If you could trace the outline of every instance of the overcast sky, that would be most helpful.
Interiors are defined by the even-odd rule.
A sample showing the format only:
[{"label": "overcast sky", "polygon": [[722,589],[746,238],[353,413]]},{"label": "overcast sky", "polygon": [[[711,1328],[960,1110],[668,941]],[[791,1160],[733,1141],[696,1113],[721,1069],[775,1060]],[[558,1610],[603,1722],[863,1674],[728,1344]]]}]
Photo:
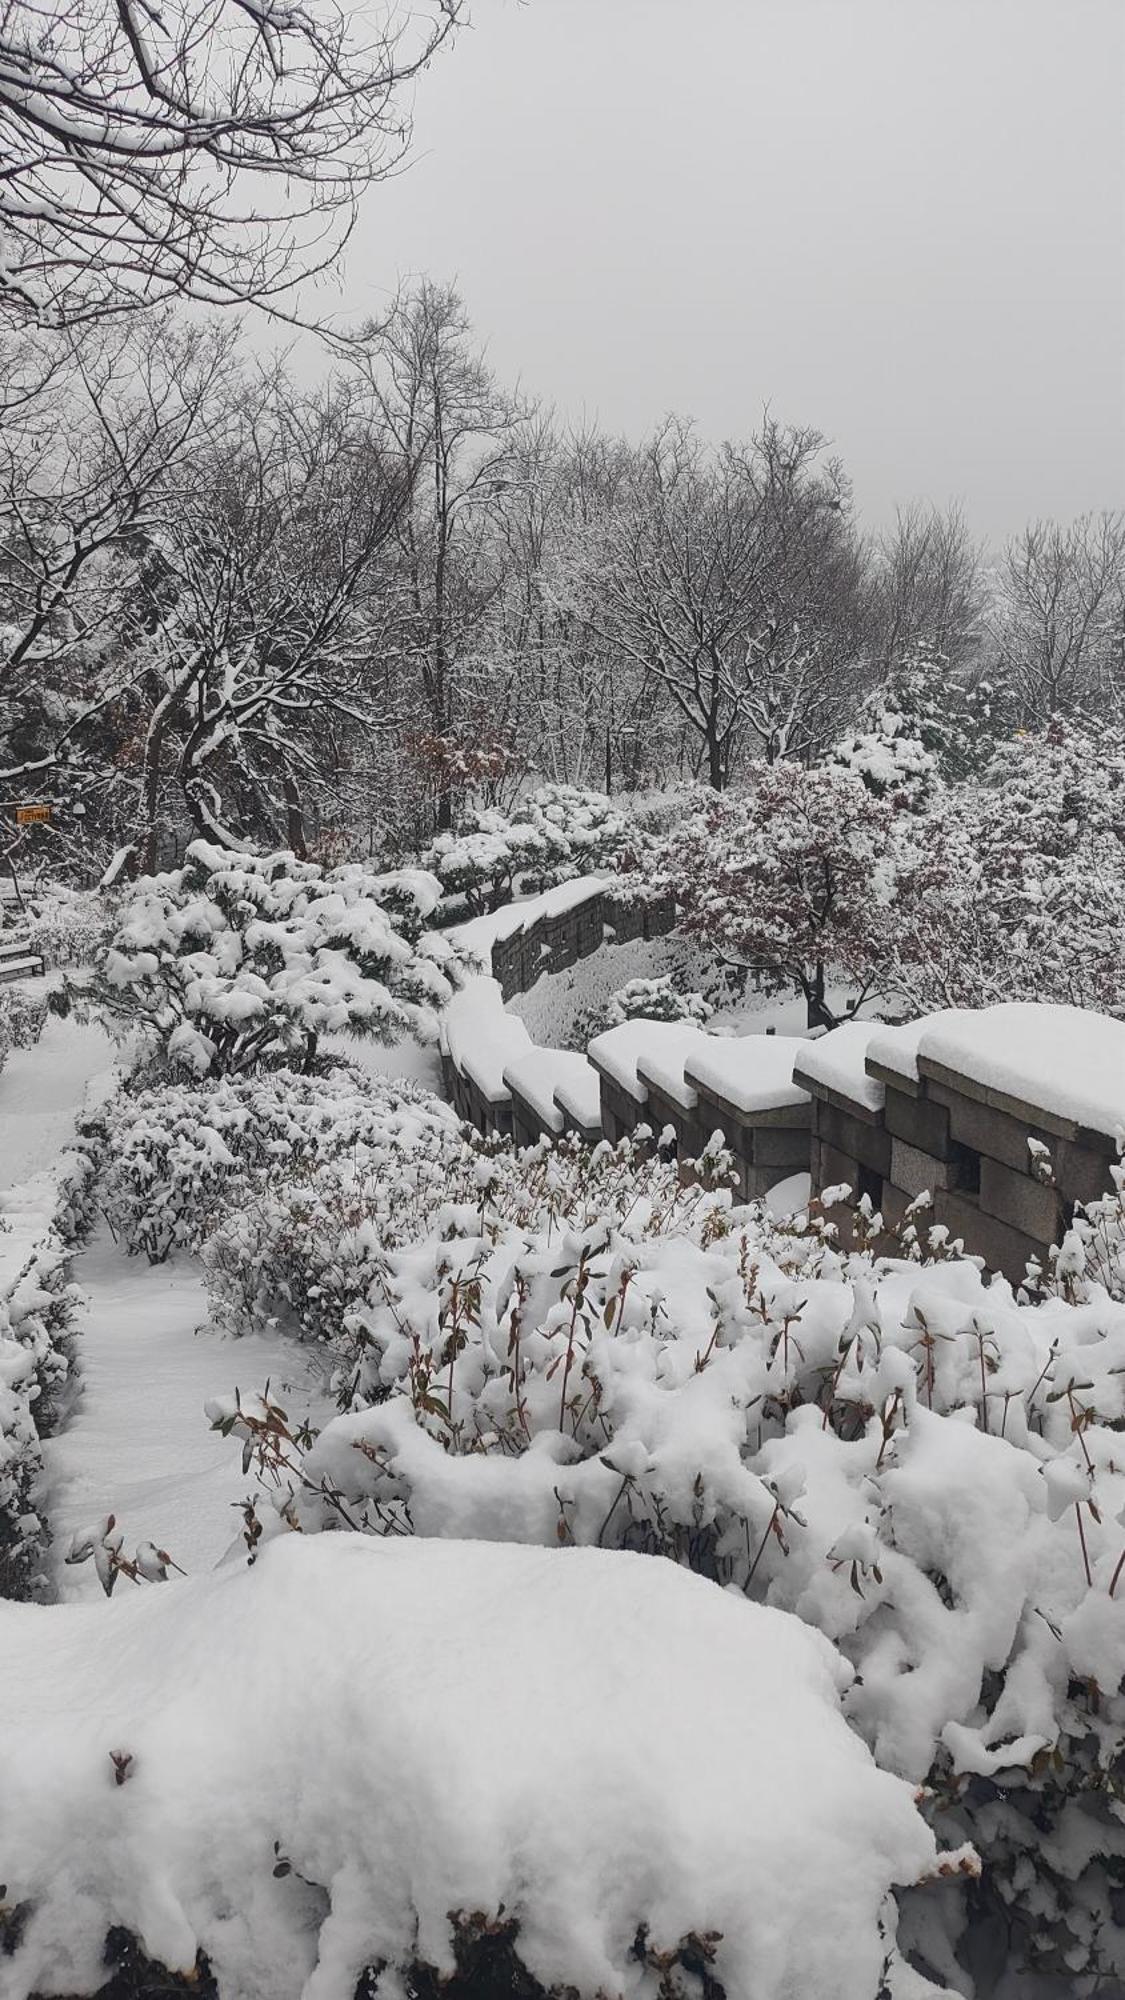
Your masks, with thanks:
[{"label": "overcast sky", "polygon": [[456,279],[496,370],[573,417],[638,436],[670,409],[691,413],[714,438],[751,431],[767,402],[778,417],[820,427],[845,458],[863,516],[874,525],[910,498],[962,499],[973,530],[996,542],[1034,516],[1125,504],[1125,0],[472,0],[473,22],[417,86],[415,160],[401,180],[371,192],[346,261],[347,305],[376,311],[401,273]]}]

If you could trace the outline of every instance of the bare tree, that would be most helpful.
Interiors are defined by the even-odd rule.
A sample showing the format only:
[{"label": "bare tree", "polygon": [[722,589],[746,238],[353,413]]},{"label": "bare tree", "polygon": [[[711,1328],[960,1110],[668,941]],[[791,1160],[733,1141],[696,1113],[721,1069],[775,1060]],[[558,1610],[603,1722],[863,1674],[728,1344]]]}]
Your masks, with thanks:
[{"label": "bare tree", "polygon": [[266,0],[32,0],[0,0],[0,316],[15,324],[58,326],[187,295],[214,303],[276,301],[309,273],[332,264],[352,223],[358,194],[400,160],[410,137],[400,95],[455,25],[463,0],[433,0],[428,18],[368,25],[361,7],[321,0],[278,5]]},{"label": "bare tree", "polygon": [[9,413],[0,429],[0,698],[6,753],[0,784],[7,799],[44,786],[55,796],[118,788],[122,776],[115,757],[131,727],[126,713],[131,651],[144,626],[142,581],[148,536],[155,530],[189,442],[199,442],[216,408],[216,392],[231,364],[233,332],[209,327],[177,330],[162,316],[125,329],[56,334],[46,343],[13,337],[0,344],[0,386]]},{"label": "bare tree", "polygon": [[305,796],[331,788],[335,729],[364,734],[373,726],[370,663],[394,620],[391,542],[409,495],[411,470],[357,412],[353,386],[334,383],[317,396],[299,398],[279,372],[240,384],[236,400],[228,401],[224,432],[201,452],[154,539],[154,596],[160,612],[141,654],[147,694],[139,805],[139,864],[153,866],[167,784],[171,781],[196,830],[234,848],[281,836],[298,855],[306,852]]},{"label": "bare tree", "polygon": [[981,550],[972,542],[960,509],[914,506],[897,510],[894,527],[876,540],[871,551],[869,610],[873,655],[883,675],[919,648],[941,656],[956,673],[968,665],[980,643],[985,608]]},{"label": "bare tree", "polygon": [[[402,294],[384,321],[370,329],[360,366],[374,420],[414,475],[397,530],[405,588],[405,611],[400,638],[404,685],[419,688],[423,710],[417,718],[437,740],[450,736],[470,718],[466,682],[485,634],[487,613],[500,586],[496,543],[487,521],[512,477],[519,408],[499,387],[473,344],[468,319],[455,289],[426,282]],[[438,797],[438,824],[449,824],[448,792]]]},{"label": "bare tree", "polygon": [[767,758],[809,755],[832,735],[839,713],[858,699],[848,685],[859,633],[850,609],[856,599],[862,561],[850,529],[847,495],[839,467],[825,460],[819,434],[769,423],[751,445],[709,453],[688,424],[670,419],[633,459],[620,495],[577,541],[572,559],[576,601],[622,656],[657,684],[699,742],[707,778],[716,789],[725,786],[744,744]]},{"label": "bare tree", "polygon": [[1117,699],[1125,628],[1125,514],[1104,512],[1084,515],[1067,528],[1052,522],[1036,522],[1009,546],[1000,575],[996,612],[997,676],[1021,724],[1041,725],[1054,716],[1086,706],[1097,707]]}]

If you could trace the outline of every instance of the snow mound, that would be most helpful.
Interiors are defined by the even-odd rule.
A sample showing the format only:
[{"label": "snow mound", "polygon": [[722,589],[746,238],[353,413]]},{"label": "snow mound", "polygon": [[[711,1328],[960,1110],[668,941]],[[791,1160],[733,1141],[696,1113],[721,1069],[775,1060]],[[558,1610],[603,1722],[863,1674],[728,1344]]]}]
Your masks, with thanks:
[{"label": "snow mound", "polygon": [[589,1044],[588,1054],[592,1064],[615,1080],[628,1093],[643,1103],[647,1096],[646,1082],[637,1069],[642,1060],[646,1071],[658,1085],[690,1109],[697,1103],[696,1092],[684,1083],[684,1063],[688,1055],[707,1043],[706,1033],[692,1023],[655,1021],[639,1018],[625,1022],[598,1035]]},{"label": "snow mound", "polygon": [[752,1035],[728,1038],[713,1037],[691,1052],[684,1063],[687,1081],[703,1086],[742,1114],[809,1102],[808,1092],[793,1081],[794,1062],[807,1057],[810,1046],[807,1041],[785,1036]]},{"label": "snow mound", "polygon": [[[656,1996],[661,1974],[632,1955],[643,1926],[653,1955],[689,1935],[718,1932],[713,1971],[729,1995],[771,2000],[872,2000],[889,1947],[879,1925],[889,1888],[931,1872],[936,1850],[905,1783],[879,1770],[838,1712],[839,1664],[828,1642],[798,1622],[649,1557],[599,1551],[292,1536],[267,1547],[257,1564],[91,1606],[0,1606],[5,1701],[0,1719],[0,1873],[9,1906],[27,1907],[3,1976],[6,2000],[41,1992],[94,1993],[104,1980],[103,1944],[109,1926],[124,1925],[152,1959],[189,1973],[203,1950],[224,2000],[352,2000],[363,1968],[420,1961],[452,1974],[451,1912],[504,1912],[518,1922],[517,1951],[534,1976],[578,1992]],[[391,1973],[379,1994],[403,1991]]]},{"label": "snow mound", "polygon": [[572,1101],[580,1105],[586,1125],[600,1123],[600,1101],[597,1077],[586,1057],[578,1052],[535,1046],[505,1064],[503,1079],[506,1086],[515,1091],[531,1105],[546,1128],[556,1133],[563,1131],[566,1112]]},{"label": "snow mound", "polygon": [[1028,1103],[1057,1118],[1113,1137],[1125,1124],[1125,1023],[1090,1010],[1058,1004],[1004,1003],[982,1011],[936,1017],[919,1042],[919,1054],[975,1082],[980,1087]]},{"label": "snow mound", "polygon": [[448,1003],[442,1016],[441,1031],[447,1051],[456,1068],[476,1084],[486,1101],[493,1103],[507,1099],[510,1094],[504,1080],[505,1066],[533,1046],[522,1020],[505,1012],[501,988],[492,977],[483,977],[471,979]]},{"label": "snow mound", "polygon": [[805,1043],[793,1072],[795,1082],[818,1084],[873,1112],[881,1111],[885,1102],[885,1088],[882,1082],[868,1076],[865,1065],[870,1043],[880,1031],[878,1023],[864,1021],[850,1021],[840,1025],[815,1042]]}]

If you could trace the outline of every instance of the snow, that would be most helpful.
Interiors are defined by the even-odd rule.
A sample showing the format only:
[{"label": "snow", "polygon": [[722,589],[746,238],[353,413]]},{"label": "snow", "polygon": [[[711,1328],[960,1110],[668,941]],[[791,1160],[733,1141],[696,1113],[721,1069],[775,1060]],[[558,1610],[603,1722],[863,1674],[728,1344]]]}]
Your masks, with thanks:
[{"label": "snow", "polygon": [[12,1049],[0,1075],[0,1189],[11,1188],[49,1167],[74,1133],[76,1119],[90,1092],[99,1093],[108,1088],[114,1051],[102,1028],[48,1016],[38,1046]]},{"label": "snow", "polygon": [[[134,1931],[149,1957],[190,1975],[202,1948],[224,2000],[352,2000],[365,1966],[423,1961],[452,1974],[451,1912],[505,1913],[517,1922],[519,1954],[543,1984],[656,1998],[660,1973],[642,1971],[630,1953],[640,1925],[656,1953],[691,1932],[718,1932],[713,1972],[728,1994],[773,2000],[872,2000],[887,1951],[878,1923],[891,1882],[912,1882],[934,1869],[936,1851],[906,1783],[879,1771],[839,1714],[841,1670],[829,1644],[791,1616],[748,1603],[666,1562],[620,1553],[293,1535],[266,1547],[255,1566],[134,1590],[97,1605],[0,1606],[0,1652],[6,1697],[0,1715],[0,1870],[9,1904],[32,1906],[5,1964],[5,2000],[40,1991],[91,1992],[104,1981],[103,1943],[112,1924]],[[566,1702],[544,1701],[544,1663]]]},{"label": "snow", "polygon": [[542,918],[563,914],[597,895],[611,878],[604,874],[592,874],[568,880],[537,895],[506,904],[497,911],[473,918],[450,928],[444,935],[460,949],[490,967],[492,945]]},{"label": "snow", "polygon": [[807,1211],[811,1194],[811,1176],[807,1173],[796,1173],[777,1183],[769,1189],[765,1198],[768,1212],[777,1219]]},{"label": "snow", "polygon": [[523,1022],[505,1012],[500,984],[490,977],[472,978],[448,1003],[442,1016],[441,1030],[446,1048],[457,1069],[476,1083],[487,1102],[505,1101],[509,1094],[504,1078],[505,1066],[519,1054],[533,1046]]},{"label": "snow", "polygon": [[822,1086],[873,1112],[880,1111],[885,1103],[885,1087],[882,1082],[868,1076],[865,1065],[867,1053],[872,1037],[878,1032],[877,1023],[855,1021],[841,1024],[816,1041],[807,1044],[800,1054],[793,1072],[795,1082]]},{"label": "snow", "polygon": [[207,1299],[197,1267],[185,1262],[154,1266],[120,1252],[104,1227],[74,1264],[73,1275],[89,1296],[79,1320],[82,1394],[67,1428],[44,1443],[59,1596],[67,1600],[101,1595],[93,1566],[69,1567],[63,1562],[74,1534],[114,1512],[128,1547],[151,1539],[189,1573],[213,1567],[237,1538],[239,1521],[232,1509],[247,1491],[237,1455],[209,1427],[204,1404],[237,1381],[260,1387],[266,1382],[296,1424],[307,1414],[320,1423],[331,1410],[314,1348],[303,1349],[283,1336],[244,1335],[236,1344],[206,1327]]},{"label": "snow", "polygon": [[573,1068],[557,1078],[555,1086],[556,1101],[565,1114],[585,1130],[598,1130],[601,1125],[600,1077],[586,1056],[581,1056]]},{"label": "snow", "polygon": [[804,1060],[811,1045],[793,1037],[752,1035],[734,1038],[710,1036],[698,1050],[689,1054],[684,1065],[687,1080],[712,1091],[741,1114],[810,1102],[808,1092],[792,1080],[795,1060]]},{"label": "snow", "polygon": [[656,1085],[690,1109],[698,1102],[695,1091],[683,1081],[685,1057],[707,1039],[703,1031],[691,1023],[638,1020],[627,1021],[593,1038],[587,1051],[591,1062],[641,1103],[647,1099],[646,1083],[639,1070],[642,1063]]},{"label": "snow", "polygon": [[867,1063],[890,1071],[914,1084],[919,1083],[918,1054],[922,1037],[934,1029],[963,1020],[965,1010],[945,1009],[925,1014],[914,1021],[881,1026],[872,1034],[867,1047]]},{"label": "snow", "polygon": [[592,1098],[596,1097],[594,1116],[583,1120],[587,1124],[600,1122],[600,1100],[597,1076],[585,1056],[577,1052],[537,1047],[533,1047],[504,1066],[503,1082],[529,1103],[546,1128],[556,1133],[562,1132],[565,1121],[564,1110],[556,1102],[556,1094],[568,1085],[577,1102],[583,1104],[588,1112]]},{"label": "snow", "polygon": [[1061,1004],[1004,1003],[982,1011],[944,1016],[921,1036],[918,1054],[971,1079],[979,1086],[1028,1103],[1057,1118],[1114,1137],[1125,1124],[1125,1023],[1091,1011]]}]

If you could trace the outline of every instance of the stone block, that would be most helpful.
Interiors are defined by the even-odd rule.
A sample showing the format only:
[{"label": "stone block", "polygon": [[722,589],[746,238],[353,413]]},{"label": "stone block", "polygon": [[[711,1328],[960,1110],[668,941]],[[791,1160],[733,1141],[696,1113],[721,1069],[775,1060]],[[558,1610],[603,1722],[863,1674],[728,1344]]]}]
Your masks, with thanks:
[{"label": "stone block", "polygon": [[816,1133],[821,1140],[883,1177],[889,1175],[891,1162],[891,1136],[881,1125],[872,1124],[826,1100],[819,1098],[815,1100]]},{"label": "stone block", "polygon": [[643,933],[646,939],[654,939],[668,934],[674,929],[676,920],[676,909],[674,901],[669,898],[643,905]]},{"label": "stone block", "polygon": [[1042,1245],[994,1215],[981,1210],[973,1198],[960,1191],[939,1191],[935,1197],[934,1221],[946,1225],[953,1237],[963,1239],[966,1253],[982,1258],[987,1269],[992,1272],[999,1272],[1015,1286],[1023,1282],[1028,1260],[1033,1257],[1043,1262],[1044,1250]]},{"label": "stone block", "polygon": [[[884,1180],[880,1207],[888,1232],[899,1231],[906,1222],[906,1211],[914,1197],[902,1189]],[[924,1224],[929,1212],[927,1210],[921,1219]]]},{"label": "stone block", "polygon": [[809,1170],[811,1135],[808,1129],[760,1126],[746,1128],[752,1142],[749,1154],[755,1164],[779,1169],[778,1178],[784,1178],[785,1174]]},{"label": "stone block", "polygon": [[1060,1140],[1056,1142],[1052,1155],[1055,1180],[1063,1200],[1070,1205],[1077,1201],[1088,1203],[1114,1191],[1110,1166],[1116,1161],[1116,1153],[1093,1149],[1085,1144]]},{"label": "stone block", "polygon": [[912,1097],[899,1090],[887,1087],[883,1122],[892,1136],[937,1159],[949,1158],[951,1150],[948,1107],[943,1104],[933,1102],[925,1097]]},{"label": "stone block", "polygon": [[846,1183],[852,1188],[853,1198],[858,1198],[860,1171],[860,1162],[822,1140],[817,1139],[812,1143],[810,1163],[813,1191],[817,1192],[827,1186],[834,1186]]},{"label": "stone block", "polygon": [[1027,1142],[1030,1136],[1045,1145],[1053,1159],[1059,1138],[1041,1126],[1022,1123],[994,1107],[962,1094],[941,1083],[931,1082],[928,1094],[948,1109],[951,1140],[980,1154],[996,1160],[1020,1173],[1028,1171],[1031,1157]]},{"label": "stone block", "polygon": [[953,1188],[960,1185],[964,1169],[961,1162],[955,1159],[942,1160],[897,1138],[892,1138],[889,1179],[912,1199],[926,1191],[934,1194],[939,1189]]},{"label": "stone block", "polygon": [[644,933],[644,908],[638,903],[608,899],[604,901],[604,925],[615,933],[609,942],[623,943],[642,937]]},{"label": "stone block", "polygon": [[1061,1202],[1057,1189],[982,1155],[979,1199],[981,1211],[998,1218],[1045,1248],[1059,1240],[1062,1230]]},{"label": "stone block", "polygon": [[1078,1126],[1074,1120],[952,1070],[921,1054],[918,1059],[919,1073],[926,1079],[928,1095],[938,1096],[933,1086],[979,1103],[1009,1119],[1023,1130],[1044,1130],[1055,1138],[1079,1138]]}]

